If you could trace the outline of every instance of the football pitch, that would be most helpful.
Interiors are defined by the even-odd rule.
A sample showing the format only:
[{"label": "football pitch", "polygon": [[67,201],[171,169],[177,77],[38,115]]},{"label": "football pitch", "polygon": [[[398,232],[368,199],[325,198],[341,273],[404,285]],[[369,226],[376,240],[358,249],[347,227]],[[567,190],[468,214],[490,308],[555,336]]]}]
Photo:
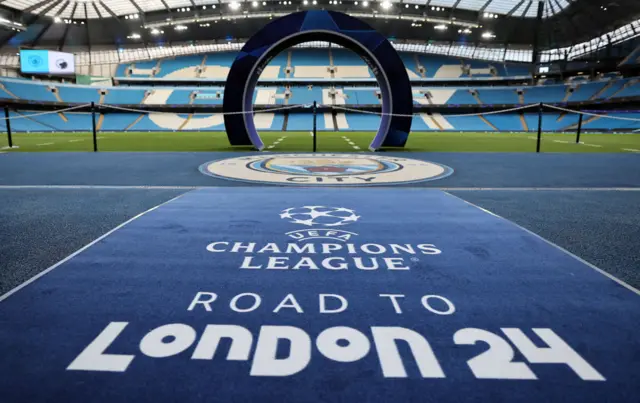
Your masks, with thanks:
[{"label": "football pitch", "polygon": [[[230,146],[225,132],[99,132],[97,136],[98,151],[250,151],[252,147],[234,147]],[[410,136],[405,148],[392,150],[396,151],[473,152],[536,152],[536,132],[525,133],[441,132],[414,132]],[[640,133],[628,134],[581,134],[580,143],[576,144],[576,134],[542,133],[541,152],[595,152],[618,153],[640,153]],[[0,135],[0,152],[10,152],[93,151],[93,140],[90,132],[60,132],[58,133],[14,133],[12,137],[14,148],[9,148],[6,134]],[[374,132],[333,131],[317,133],[317,152],[355,152],[368,151],[368,146],[374,136]],[[261,136],[264,142],[266,151],[309,152],[313,151],[313,136],[311,132],[262,132]]]}]

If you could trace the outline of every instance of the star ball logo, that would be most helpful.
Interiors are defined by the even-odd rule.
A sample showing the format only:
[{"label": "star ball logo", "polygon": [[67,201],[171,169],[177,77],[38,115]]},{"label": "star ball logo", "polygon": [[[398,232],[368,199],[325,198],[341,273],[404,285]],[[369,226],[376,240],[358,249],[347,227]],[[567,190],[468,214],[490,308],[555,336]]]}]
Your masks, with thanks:
[{"label": "star ball logo", "polygon": [[353,236],[357,235],[356,233],[335,228],[358,222],[361,217],[357,215],[355,211],[351,209],[342,207],[312,206],[304,206],[297,208],[294,207],[283,210],[280,214],[280,218],[287,220],[291,223],[314,228],[309,228],[287,232],[286,235],[297,241],[301,241],[321,238],[330,239],[346,242]]}]

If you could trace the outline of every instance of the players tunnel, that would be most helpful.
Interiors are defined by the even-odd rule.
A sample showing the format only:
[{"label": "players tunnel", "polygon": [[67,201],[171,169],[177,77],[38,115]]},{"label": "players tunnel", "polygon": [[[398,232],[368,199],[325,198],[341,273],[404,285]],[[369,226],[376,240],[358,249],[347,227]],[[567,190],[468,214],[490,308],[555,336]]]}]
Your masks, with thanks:
[{"label": "players tunnel", "polygon": [[225,128],[231,145],[252,145],[260,151],[265,147],[256,129],[253,117],[253,94],[259,78],[264,69],[275,56],[286,49],[301,43],[313,41],[324,41],[337,44],[355,52],[365,61],[375,76],[380,87],[382,110],[381,122],[377,132],[368,149],[373,151],[383,147],[403,147],[406,143],[412,123],[413,101],[409,78],[401,59],[391,44],[386,38],[363,21],[340,12],[330,11],[302,11],[285,16],[270,23],[260,30],[244,45],[232,65],[225,86],[223,105]]}]

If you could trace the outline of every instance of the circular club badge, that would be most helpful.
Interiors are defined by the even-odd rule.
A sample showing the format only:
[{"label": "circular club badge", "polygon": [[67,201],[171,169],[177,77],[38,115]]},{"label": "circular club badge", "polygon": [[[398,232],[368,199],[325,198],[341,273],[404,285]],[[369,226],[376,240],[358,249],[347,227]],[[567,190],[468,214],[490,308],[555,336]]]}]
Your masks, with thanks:
[{"label": "circular club badge", "polygon": [[201,173],[225,179],[261,183],[315,186],[352,186],[400,184],[440,179],[450,175],[454,170],[438,163],[406,158],[361,154],[262,154],[231,158],[207,162],[200,167]]}]

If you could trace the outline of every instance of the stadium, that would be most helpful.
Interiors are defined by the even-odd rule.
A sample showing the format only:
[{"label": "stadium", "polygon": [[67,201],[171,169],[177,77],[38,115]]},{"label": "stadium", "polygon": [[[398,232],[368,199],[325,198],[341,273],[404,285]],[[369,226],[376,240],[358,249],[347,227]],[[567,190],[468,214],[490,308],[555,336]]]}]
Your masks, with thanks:
[{"label": "stadium", "polygon": [[0,402],[254,402],[542,402],[635,402],[639,400],[640,236],[640,3],[632,0],[265,0],[2,0],[0,4],[0,300]]}]

